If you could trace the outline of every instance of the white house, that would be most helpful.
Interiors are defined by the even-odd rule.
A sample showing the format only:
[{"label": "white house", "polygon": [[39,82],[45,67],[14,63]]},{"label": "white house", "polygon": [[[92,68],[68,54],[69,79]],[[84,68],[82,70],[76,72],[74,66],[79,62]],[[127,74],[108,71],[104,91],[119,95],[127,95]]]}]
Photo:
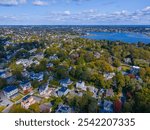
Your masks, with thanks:
[{"label": "white house", "polygon": [[36,80],[41,81],[43,80],[44,76],[43,72],[39,72],[41,73],[31,73],[30,77],[32,80]]},{"label": "white house", "polygon": [[27,109],[33,104],[36,102],[34,98],[33,97],[33,96],[28,95],[26,96],[22,99],[21,106],[26,109]]},{"label": "white house", "polygon": [[85,82],[81,81],[80,81],[76,83],[76,88],[79,88],[85,91],[86,91],[87,87],[85,86]]},{"label": "white house", "polygon": [[105,100],[104,99],[103,112],[108,113],[112,113],[113,111],[113,102]]},{"label": "white house", "polygon": [[18,94],[18,88],[15,86],[8,86],[4,88],[3,91],[4,95],[9,99],[17,96]]},{"label": "white house", "polygon": [[109,80],[113,78],[115,75],[115,73],[105,73],[104,76],[105,80]]},{"label": "white house", "polygon": [[46,94],[48,89],[48,86],[50,85],[46,84],[44,85],[39,87],[38,90],[39,94],[42,95]]},{"label": "white house", "polygon": [[66,87],[61,87],[57,92],[58,96],[61,96],[59,97],[67,95],[69,92],[68,88]]},{"label": "white house", "polygon": [[140,67],[138,66],[132,66],[130,70],[131,73],[137,75],[139,73],[140,69]]},{"label": "white house", "polygon": [[69,106],[61,104],[59,104],[58,109],[57,108],[56,113],[71,113],[71,108]]},{"label": "white house", "polygon": [[68,78],[60,80],[60,85],[64,87],[67,87],[73,83],[70,79],[71,78]]},{"label": "white house", "polygon": [[30,91],[32,88],[31,82],[27,81],[26,82],[22,82],[20,83],[20,87],[21,87],[23,91]]}]

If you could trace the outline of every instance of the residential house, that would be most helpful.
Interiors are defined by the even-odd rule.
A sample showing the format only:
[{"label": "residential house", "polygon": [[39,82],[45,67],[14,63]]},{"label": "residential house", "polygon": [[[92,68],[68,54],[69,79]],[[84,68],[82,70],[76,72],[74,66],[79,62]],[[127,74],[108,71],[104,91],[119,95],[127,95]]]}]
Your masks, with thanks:
[{"label": "residential house", "polygon": [[48,86],[50,85],[46,84],[41,86],[38,88],[38,91],[41,96],[42,95],[46,94],[48,89]]},{"label": "residential house", "polygon": [[25,77],[29,78],[30,77],[30,73],[27,71],[25,69],[22,73],[22,76]]},{"label": "residential house", "polygon": [[31,82],[27,81],[23,82],[22,83],[21,81],[20,86],[24,92],[31,92],[32,91],[32,87]]},{"label": "residential house", "polygon": [[32,60],[28,59],[20,59],[17,61],[16,62],[17,65],[21,64],[25,67],[29,67],[33,62]]},{"label": "residential house", "polygon": [[7,84],[13,84],[17,81],[16,76],[13,76],[6,78]]},{"label": "residential house", "polygon": [[114,92],[113,89],[106,89],[106,95],[104,96],[109,97],[113,97],[114,96]]},{"label": "residential house", "polygon": [[51,103],[44,103],[46,104],[41,104],[40,107],[40,112],[44,113],[47,112],[47,113],[52,111],[53,104]]},{"label": "residential house", "polygon": [[127,64],[133,63],[132,62],[131,58],[127,57],[128,58],[124,58],[124,62]]},{"label": "residential house", "polygon": [[109,80],[113,78],[115,75],[115,73],[105,73],[104,76],[105,80]]},{"label": "residential house", "polygon": [[98,94],[98,89],[92,86],[87,86],[88,90],[92,93],[93,93],[93,97],[96,98],[97,98]]},{"label": "residential house", "polygon": [[67,95],[69,93],[69,89],[66,87],[61,87],[57,92],[58,96],[61,96],[59,97]]},{"label": "residential house", "polygon": [[58,58],[58,57],[55,53],[54,55],[49,57],[49,60],[57,60]]},{"label": "residential house", "polygon": [[87,87],[85,86],[85,82],[81,81],[80,81],[76,83],[76,88],[79,88],[85,91],[86,91]]},{"label": "residential house", "polygon": [[61,104],[59,104],[58,109],[57,108],[56,113],[71,113],[71,108],[69,106]]},{"label": "residential house", "polygon": [[6,46],[13,45],[15,43],[8,41],[7,41],[3,44]]},{"label": "residential house", "polygon": [[49,63],[45,66],[48,68],[52,68],[54,66],[53,63]]},{"label": "residential house", "polygon": [[73,83],[70,79],[71,78],[68,78],[60,80],[60,85],[64,87],[67,87]]},{"label": "residential house", "polygon": [[0,78],[7,78],[12,76],[12,73],[5,69],[6,70],[0,70]]},{"label": "residential house", "polygon": [[101,54],[98,52],[94,52],[94,57],[98,58],[97,59],[101,57]]},{"label": "residential house", "polygon": [[69,94],[73,96],[75,96],[82,97],[83,95],[83,93],[79,91],[75,90],[71,90]]},{"label": "residential house", "polygon": [[140,71],[140,67],[136,66],[132,66],[130,69],[130,73],[136,75],[138,75],[139,71]]},{"label": "residential house", "polygon": [[101,88],[99,92],[100,95],[103,95],[105,93],[105,89],[103,88]]},{"label": "residential house", "polygon": [[40,73],[31,73],[30,76],[31,79],[34,80],[42,81],[44,77],[44,76],[43,72],[38,72]]},{"label": "residential house", "polygon": [[43,53],[39,53],[34,56],[33,57],[39,60],[42,60],[44,58],[44,54]]},{"label": "residential house", "polygon": [[21,106],[26,109],[27,109],[33,104],[36,102],[34,98],[32,97],[34,96],[28,95],[26,96],[22,99]]},{"label": "residential house", "polygon": [[114,112],[116,113],[120,113],[122,110],[122,103],[120,99],[119,99],[115,101],[114,104]]},{"label": "residential house", "polygon": [[35,65],[39,65],[41,63],[39,61],[35,60],[34,59],[32,63]]},{"label": "residential house", "polygon": [[102,113],[112,113],[113,111],[113,102],[106,100],[104,100],[103,104],[103,108],[101,110]]},{"label": "residential house", "polygon": [[31,54],[36,52],[37,50],[37,48],[35,48],[29,51],[30,54],[31,52]]},{"label": "residential house", "polygon": [[8,86],[4,88],[3,91],[4,94],[8,99],[16,97],[18,94],[18,88],[15,86]]}]

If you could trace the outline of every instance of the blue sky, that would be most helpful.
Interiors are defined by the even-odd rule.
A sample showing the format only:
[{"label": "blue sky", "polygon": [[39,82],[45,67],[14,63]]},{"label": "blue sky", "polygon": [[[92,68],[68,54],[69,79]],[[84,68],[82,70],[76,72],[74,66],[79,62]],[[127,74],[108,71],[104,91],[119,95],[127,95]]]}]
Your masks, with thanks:
[{"label": "blue sky", "polygon": [[117,25],[125,24],[132,25],[137,24],[144,25],[150,25],[150,0],[0,0],[0,25]]}]

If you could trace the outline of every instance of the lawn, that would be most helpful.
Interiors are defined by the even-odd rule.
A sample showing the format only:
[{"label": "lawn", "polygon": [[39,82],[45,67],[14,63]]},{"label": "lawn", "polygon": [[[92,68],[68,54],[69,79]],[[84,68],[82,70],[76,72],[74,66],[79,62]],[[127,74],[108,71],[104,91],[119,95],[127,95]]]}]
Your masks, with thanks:
[{"label": "lawn", "polygon": [[0,112],[1,112],[7,107],[4,106],[0,106]]},{"label": "lawn", "polygon": [[11,100],[14,102],[18,101],[19,100],[23,97],[20,93],[18,96]]},{"label": "lawn", "polygon": [[130,67],[126,65],[123,65],[121,66],[123,71],[127,71],[130,70]]}]

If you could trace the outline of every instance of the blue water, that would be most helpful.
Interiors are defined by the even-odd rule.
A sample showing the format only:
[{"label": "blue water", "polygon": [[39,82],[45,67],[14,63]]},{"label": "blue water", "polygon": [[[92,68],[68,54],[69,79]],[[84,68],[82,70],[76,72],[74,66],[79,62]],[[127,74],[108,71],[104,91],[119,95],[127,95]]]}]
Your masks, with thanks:
[{"label": "blue water", "polygon": [[143,42],[144,43],[150,43],[150,37],[143,34],[137,33],[127,33],[111,32],[90,32],[89,35],[85,36],[82,36],[82,38],[85,38],[95,40],[104,40],[117,41],[121,41],[131,43]]}]

